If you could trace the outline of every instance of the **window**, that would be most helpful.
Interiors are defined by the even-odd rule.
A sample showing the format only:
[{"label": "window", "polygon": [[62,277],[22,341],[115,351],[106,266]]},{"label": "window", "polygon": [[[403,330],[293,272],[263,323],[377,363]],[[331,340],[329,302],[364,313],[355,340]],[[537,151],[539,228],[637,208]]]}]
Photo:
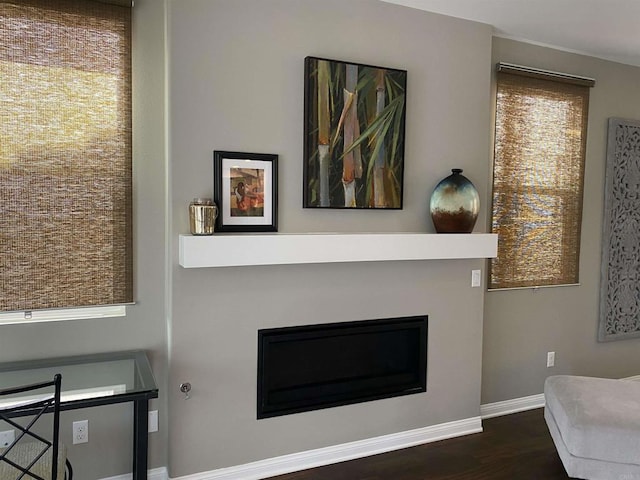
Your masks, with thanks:
[{"label": "window", "polygon": [[491,260],[489,289],[547,286],[578,283],[584,164],[588,114],[589,88],[595,81],[588,79],[505,64],[498,64],[492,208],[492,232],[498,234],[498,257]]},{"label": "window", "polygon": [[131,136],[131,7],[88,0],[0,0],[0,180],[0,311],[11,311],[121,304],[133,302]]}]

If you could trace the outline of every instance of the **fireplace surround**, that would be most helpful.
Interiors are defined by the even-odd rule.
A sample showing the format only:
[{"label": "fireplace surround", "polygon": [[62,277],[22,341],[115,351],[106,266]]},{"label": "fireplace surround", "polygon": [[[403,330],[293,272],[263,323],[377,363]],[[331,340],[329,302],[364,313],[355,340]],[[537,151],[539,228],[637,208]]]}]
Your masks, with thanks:
[{"label": "fireplace surround", "polygon": [[257,406],[257,418],[259,419],[392,397],[425,392],[427,387],[426,380],[428,325],[428,316],[417,316],[265,329],[258,330]]}]

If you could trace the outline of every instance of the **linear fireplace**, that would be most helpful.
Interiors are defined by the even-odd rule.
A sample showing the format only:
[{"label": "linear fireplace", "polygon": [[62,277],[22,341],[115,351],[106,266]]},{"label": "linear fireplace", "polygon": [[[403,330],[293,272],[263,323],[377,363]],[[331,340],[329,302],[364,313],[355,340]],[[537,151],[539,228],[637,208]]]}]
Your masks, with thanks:
[{"label": "linear fireplace", "polygon": [[426,379],[428,316],[420,316],[266,329],[258,330],[257,418],[264,418],[403,395],[426,392]]}]

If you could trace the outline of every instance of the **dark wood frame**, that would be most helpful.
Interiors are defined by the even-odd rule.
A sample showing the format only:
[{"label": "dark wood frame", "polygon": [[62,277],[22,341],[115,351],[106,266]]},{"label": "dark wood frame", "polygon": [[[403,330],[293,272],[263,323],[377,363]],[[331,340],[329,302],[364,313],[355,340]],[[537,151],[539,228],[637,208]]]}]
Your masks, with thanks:
[{"label": "dark wood frame", "polygon": [[[404,171],[407,80],[407,70],[309,56],[304,59],[304,99],[303,208],[317,208],[375,210],[399,210],[403,208]],[[357,86],[358,100],[357,122],[359,130],[354,131],[354,141],[361,137],[362,163],[353,162],[361,167],[360,178],[356,172],[354,204],[347,207],[346,193],[335,193],[342,188],[343,167],[343,154],[341,150],[344,140],[347,120],[342,111],[344,106],[343,93],[346,89],[347,66],[358,66]],[[371,94],[375,106],[378,72],[383,72],[385,99],[385,110],[393,111],[391,123],[384,137],[384,166],[383,173],[386,205],[375,205],[374,174],[371,156],[377,149],[367,144],[373,137],[373,133],[381,130],[373,125],[380,119],[380,114],[366,110],[371,108]],[[330,101],[329,121],[330,129],[329,172],[326,179],[328,186],[324,190],[319,158],[318,83],[319,72],[318,65],[320,61],[328,62],[332,88],[329,93]],[[340,124],[343,130],[335,132]],[[391,102],[392,94],[396,100]],[[344,73],[340,68],[344,66]]]},{"label": "dark wood frame", "polygon": [[[218,208],[218,214],[216,222],[216,231],[223,232],[277,232],[277,217],[278,177],[277,173],[278,155],[272,154],[250,153],[222,151],[214,151],[214,200]],[[230,213],[230,189],[226,192],[224,182],[226,169],[225,160],[245,160],[253,162],[265,162],[265,168],[269,163],[271,168],[270,194],[269,196],[266,183],[264,189],[264,208],[270,207],[271,219],[267,224],[262,221],[251,222],[251,218],[265,218],[263,217],[237,217],[238,222],[242,219],[241,223],[233,223],[229,221]],[[269,180],[265,177],[265,183]]]}]

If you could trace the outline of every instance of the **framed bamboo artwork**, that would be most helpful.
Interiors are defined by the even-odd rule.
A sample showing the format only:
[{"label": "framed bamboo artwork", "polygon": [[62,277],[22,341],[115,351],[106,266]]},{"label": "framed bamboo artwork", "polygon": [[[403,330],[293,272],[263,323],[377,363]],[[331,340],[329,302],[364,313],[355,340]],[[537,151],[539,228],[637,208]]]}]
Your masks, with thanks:
[{"label": "framed bamboo artwork", "polygon": [[225,232],[260,232],[277,231],[277,155],[220,151],[214,151],[214,200],[219,210],[217,220],[216,231]]},{"label": "framed bamboo artwork", "polygon": [[404,158],[407,72],[403,70],[311,57],[305,57],[303,208],[363,209],[402,209]]}]

